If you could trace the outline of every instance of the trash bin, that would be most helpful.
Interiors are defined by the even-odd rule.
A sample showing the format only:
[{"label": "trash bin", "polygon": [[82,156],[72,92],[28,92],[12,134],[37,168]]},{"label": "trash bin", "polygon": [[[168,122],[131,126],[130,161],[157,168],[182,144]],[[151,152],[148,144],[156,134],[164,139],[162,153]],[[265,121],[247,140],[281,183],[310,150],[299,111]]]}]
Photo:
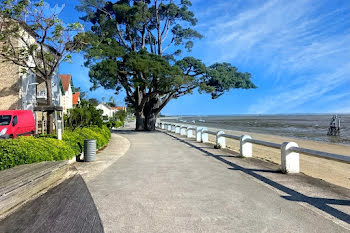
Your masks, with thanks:
[{"label": "trash bin", "polygon": [[84,140],[84,161],[86,162],[90,162],[95,161],[96,153],[96,140],[95,140],[88,139]]}]

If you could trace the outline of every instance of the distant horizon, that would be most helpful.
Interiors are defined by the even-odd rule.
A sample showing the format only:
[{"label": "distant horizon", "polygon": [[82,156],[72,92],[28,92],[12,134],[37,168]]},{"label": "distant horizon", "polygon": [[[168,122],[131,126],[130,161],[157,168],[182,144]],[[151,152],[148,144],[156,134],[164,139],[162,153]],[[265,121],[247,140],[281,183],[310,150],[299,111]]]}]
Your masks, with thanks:
[{"label": "distant horizon", "polygon": [[285,113],[267,114],[269,113],[263,114],[210,114],[188,115],[184,114],[180,115],[171,115],[161,114],[166,117],[198,117],[196,116],[204,117],[209,116],[207,117],[222,116],[275,116],[282,115],[280,116],[287,115],[292,115],[290,116],[297,115],[317,115],[321,116],[330,115],[350,115],[350,112],[346,113]]}]

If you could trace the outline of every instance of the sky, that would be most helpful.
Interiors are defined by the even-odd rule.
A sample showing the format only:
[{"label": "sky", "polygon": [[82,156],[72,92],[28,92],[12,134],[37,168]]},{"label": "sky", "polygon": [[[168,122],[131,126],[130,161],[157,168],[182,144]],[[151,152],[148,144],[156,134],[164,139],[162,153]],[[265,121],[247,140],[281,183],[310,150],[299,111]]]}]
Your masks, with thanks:
[{"label": "sky", "polygon": [[[237,67],[239,71],[251,73],[255,84],[259,88],[247,90],[234,89],[217,99],[212,100],[210,95],[194,93],[171,101],[161,112],[166,115],[218,115],[241,114],[273,114],[312,113],[350,113],[350,0],[217,0],[213,1],[203,0],[192,0],[193,5],[191,9],[199,20],[195,29],[204,35],[203,39],[195,41],[193,50],[190,55],[202,60],[207,66],[217,62],[228,62]],[[88,91],[92,84],[89,82],[88,69],[83,66],[84,59],[81,54],[73,54],[73,64],[65,63],[60,66],[60,73],[72,73],[74,85],[90,92],[87,97],[108,100],[112,95],[119,105],[123,105],[124,95],[115,96],[113,91],[100,88],[95,91]],[[73,7],[79,3],[75,0],[50,0],[50,4],[66,4],[62,14],[63,21],[67,23],[79,20],[79,14]]]}]

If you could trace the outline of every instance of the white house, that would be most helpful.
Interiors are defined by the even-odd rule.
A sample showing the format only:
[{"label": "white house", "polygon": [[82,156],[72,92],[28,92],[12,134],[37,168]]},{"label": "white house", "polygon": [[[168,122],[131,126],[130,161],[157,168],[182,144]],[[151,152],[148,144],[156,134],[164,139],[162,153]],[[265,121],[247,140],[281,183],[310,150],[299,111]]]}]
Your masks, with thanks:
[{"label": "white house", "polygon": [[109,107],[102,103],[101,103],[95,108],[102,110],[103,112],[103,116],[107,116],[108,118],[113,117],[113,112],[110,107]]},{"label": "white house", "polygon": [[114,114],[119,111],[122,110],[126,111],[126,107],[121,106],[111,107],[108,106],[103,103],[101,103],[95,108],[102,110],[103,112],[103,116],[107,116],[109,118],[113,117]]},{"label": "white house", "polygon": [[66,115],[68,109],[72,109],[73,107],[73,98],[72,83],[72,79],[71,75],[67,74],[61,74],[63,75],[59,75],[61,80],[61,93],[60,102],[63,109],[63,111]]}]

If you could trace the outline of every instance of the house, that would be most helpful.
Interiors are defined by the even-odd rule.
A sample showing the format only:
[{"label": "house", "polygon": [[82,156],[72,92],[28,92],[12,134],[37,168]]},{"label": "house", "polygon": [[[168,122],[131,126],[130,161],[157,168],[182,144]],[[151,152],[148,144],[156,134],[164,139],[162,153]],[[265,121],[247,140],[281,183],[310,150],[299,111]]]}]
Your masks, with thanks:
[{"label": "house", "polygon": [[20,66],[16,65],[9,62],[3,62],[0,59],[0,110],[32,110],[36,104],[36,87],[37,83],[35,75],[31,73],[23,74],[20,73]]},{"label": "house", "polygon": [[63,113],[65,113],[66,114],[68,109],[72,109],[73,107],[73,102],[72,79],[71,75],[67,74],[63,74],[59,75],[61,83],[61,93],[60,102],[63,109]]},{"label": "house", "polygon": [[[60,106],[61,98],[60,99],[61,94],[60,85],[60,79],[58,73],[59,72],[55,72],[52,77],[51,83],[52,93],[52,105],[56,106]],[[36,96],[37,102],[37,106],[43,106],[47,105],[47,90],[45,82],[42,82],[37,84]]]},{"label": "house", "polygon": [[126,107],[122,106],[110,107],[107,105],[103,103],[99,104],[96,108],[102,110],[103,112],[103,116],[110,118],[114,116],[114,114],[120,110],[122,110],[126,111]]},{"label": "house", "polygon": [[113,113],[114,113],[120,110],[126,111],[126,107],[122,106],[118,106],[114,107],[110,107],[111,111],[113,111]]},{"label": "house", "polygon": [[96,108],[102,110],[103,112],[103,114],[102,115],[109,118],[112,117],[113,117],[113,113],[109,106],[105,105],[104,103],[100,103]]},{"label": "house", "polygon": [[80,92],[76,92],[73,94],[72,101],[73,107],[78,105],[80,102]]},{"label": "house", "polygon": [[[46,86],[44,81],[36,77],[35,74],[28,70],[27,73],[23,73],[22,68],[18,65],[16,65],[11,62],[3,62],[0,57],[0,110],[31,110],[33,111],[36,106],[41,105],[46,105],[46,101],[47,97],[46,92]],[[60,106],[60,100],[59,79],[56,71],[53,76],[51,81],[52,89],[52,101],[54,106]]]}]

